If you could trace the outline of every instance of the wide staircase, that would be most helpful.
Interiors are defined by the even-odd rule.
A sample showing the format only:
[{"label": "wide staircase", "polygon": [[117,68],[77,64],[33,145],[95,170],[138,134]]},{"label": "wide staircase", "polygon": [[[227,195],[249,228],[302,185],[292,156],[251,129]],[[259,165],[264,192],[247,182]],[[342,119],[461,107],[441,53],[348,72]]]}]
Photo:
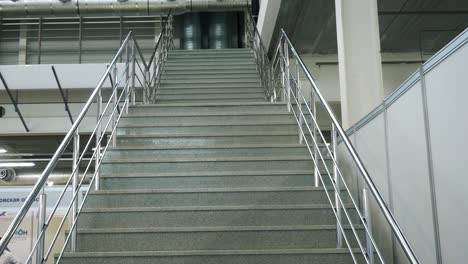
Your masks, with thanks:
[{"label": "wide staircase", "polygon": [[283,103],[267,103],[251,50],[245,49],[223,50],[171,51],[165,69],[155,104],[132,106],[128,115],[123,117],[118,128],[117,147],[109,149],[101,173],[101,190],[91,192],[79,219],[77,235],[77,251],[65,253],[62,263],[117,264],[176,264],[189,263],[204,264],[227,263],[231,264],[330,263],[354,263],[347,248],[336,249],[336,221],[323,187],[314,187],[313,166],[308,149],[298,141],[298,125]]}]

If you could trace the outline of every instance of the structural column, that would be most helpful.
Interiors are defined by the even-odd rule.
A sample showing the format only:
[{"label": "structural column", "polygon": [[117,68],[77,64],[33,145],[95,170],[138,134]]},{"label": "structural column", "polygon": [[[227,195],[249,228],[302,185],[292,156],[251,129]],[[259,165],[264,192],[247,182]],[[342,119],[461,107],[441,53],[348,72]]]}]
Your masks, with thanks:
[{"label": "structural column", "polygon": [[281,0],[260,0],[260,7],[257,24],[257,28],[259,32],[263,42],[267,50],[271,44],[273,33],[281,4]]},{"label": "structural column", "polygon": [[341,101],[343,127],[347,129],[362,118],[381,102],[384,96],[380,47],[377,0],[335,0],[337,32],[337,36]]}]

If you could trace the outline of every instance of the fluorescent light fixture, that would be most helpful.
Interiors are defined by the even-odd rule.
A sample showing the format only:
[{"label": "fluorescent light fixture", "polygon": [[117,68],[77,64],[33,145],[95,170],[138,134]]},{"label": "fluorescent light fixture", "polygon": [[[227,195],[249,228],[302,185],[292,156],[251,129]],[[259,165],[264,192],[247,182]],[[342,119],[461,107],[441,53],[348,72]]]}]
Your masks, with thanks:
[{"label": "fluorescent light fixture", "polygon": [[8,151],[6,149],[0,148],[0,154],[6,153]]},{"label": "fluorescent light fixture", "polygon": [[12,168],[13,167],[34,167],[35,165],[35,163],[31,162],[10,162],[6,163],[0,163],[0,168],[8,167]]}]

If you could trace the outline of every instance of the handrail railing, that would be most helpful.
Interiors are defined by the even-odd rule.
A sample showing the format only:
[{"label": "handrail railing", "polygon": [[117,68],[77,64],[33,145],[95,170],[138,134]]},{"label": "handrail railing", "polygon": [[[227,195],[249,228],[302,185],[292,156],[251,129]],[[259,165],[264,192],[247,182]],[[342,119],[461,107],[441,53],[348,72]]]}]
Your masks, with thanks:
[{"label": "handrail railing", "polygon": [[246,45],[250,47],[254,51],[254,55],[256,62],[258,71],[260,75],[265,93],[266,99],[271,102],[275,101],[276,96],[275,89],[271,90],[272,82],[271,84],[272,76],[272,69],[268,53],[266,49],[260,34],[255,24],[254,19],[250,11],[247,8],[247,18],[248,22],[246,25],[246,34],[247,40]]},{"label": "handrail railing", "polygon": [[[153,86],[148,80],[156,80],[160,78],[164,62],[167,57],[168,49],[172,48],[172,16],[169,16],[159,39],[163,35],[162,41],[165,45],[160,45],[160,40],[156,44],[155,53],[166,55],[159,56],[147,63],[132,32],[128,34],[110,63],[68,132],[47,165],[17,214],[0,240],[0,255],[3,253],[18,228],[32,207],[35,200],[39,197],[39,224],[36,240],[25,263],[29,263],[36,254],[36,263],[41,264],[48,260],[62,231],[68,215],[70,220],[70,230],[61,249],[60,253],[55,263],[59,263],[68,244],[70,251],[76,250],[76,223],[84,204],[93,184],[95,190],[99,189],[99,180],[100,168],[109,145],[115,146],[117,126],[123,114],[128,112],[129,104],[135,104],[137,88],[134,81],[143,75],[145,80],[141,83],[143,103],[150,102],[144,98],[149,94],[155,94],[158,82],[153,82]],[[45,195],[44,190],[49,177],[70,144],[73,144],[73,169],[53,208],[48,211],[48,216],[46,220]],[[44,242],[47,229],[69,190],[71,185],[71,201],[65,206],[66,211],[49,245],[46,249]],[[96,117],[96,124],[83,149],[80,150],[80,137],[79,130],[89,111],[94,104],[97,110]],[[112,90],[106,103],[103,107],[103,99],[102,92],[108,82]],[[78,205],[78,197],[83,184],[89,180],[89,184],[80,205]],[[95,169],[90,177],[87,175],[91,169]],[[158,71],[150,71],[151,67],[158,68]],[[79,173],[79,169],[84,169],[84,173]],[[122,57],[123,65],[118,63]],[[94,147],[89,158],[92,144]],[[87,161],[84,165],[81,161]]]},{"label": "handrail railing", "polygon": [[[400,245],[405,253],[409,262],[415,264],[420,262],[407,239],[369,174],[361,159],[328,103],[325,99],[306,66],[285,32],[281,30],[278,45],[274,48],[273,60],[269,61],[265,49],[262,44],[258,31],[253,29],[248,29],[248,41],[254,52],[268,100],[274,102],[281,100],[285,102],[289,111],[293,113],[299,126],[299,142],[305,141],[315,167],[314,172],[315,186],[326,186],[327,181],[331,183],[334,195],[330,194],[328,188],[324,188],[327,198],[332,206],[333,212],[337,220],[337,247],[342,247],[342,241],[344,240],[355,263],[359,263],[359,257],[355,255],[355,251],[352,247],[352,240],[357,242],[360,252],[366,263],[374,263],[375,254],[381,264],[386,262],[372,234],[368,193],[370,192]],[[352,192],[338,163],[337,147],[338,138],[345,148],[346,154],[350,155],[352,163],[357,167],[357,171],[361,174],[365,184],[361,200],[364,208],[361,213],[359,204],[354,197],[357,192]],[[322,104],[327,117],[331,122],[331,140],[327,141],[319,125],[324,120],[317,120],[317,104]],[[311,86],[310,98],[304,96],[300,73],[304,74],[306,80]],[[357,229],[362,226],[366,235],[366,243],[361,242]],[[344,221],[348,223],[354,237],[349,237],[345,230],[347,226]],[[356,210],[358,225],[353,222],[354,218],[349,208]],[[251,16],[247,28],[256,28]],[[328,169],[326,158],[331,159],[333,170]],[[320,165],[325,171],[325,175],[318,170]],[[345,201],[350,201],[351,205],[346,204]],[[295,65],[291,66],[291,59]]]}]

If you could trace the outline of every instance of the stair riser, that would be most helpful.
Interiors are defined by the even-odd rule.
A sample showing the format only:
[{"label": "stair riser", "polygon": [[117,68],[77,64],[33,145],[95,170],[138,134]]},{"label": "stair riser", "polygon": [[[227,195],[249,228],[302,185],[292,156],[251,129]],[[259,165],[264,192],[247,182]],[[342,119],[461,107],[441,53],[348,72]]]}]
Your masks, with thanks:
[{"label": "stair riser", "polygon": [[104,163],[101,167],[101,171],[104,173],[155,173],[174,172],[215,171],[231,171],[246,170],[255,171],[268,169],[271,170],[279,170],[287,168],[301,170],[312,170],[313,168],[312,161],[285,161],[279,160],[277,161],[242,161],[238,162],[228,161],[224,161],[186,162],[171,162],[149,163],[131,162],[133,163]]},{"label": "stair riser", "polygon": [[263,226],[286,225],[319,225],[336,224],[336,220],[330,207],[321,209],[295,209],[283,210],[285,209],[273,210],[268,209],[262,210],[213,210],[201,211],[137,212],[110,212],[90,213],[83,211],[78,222],[79,228],[131,228],[138,227],[142,228],[149,227],[182,227],[247,226]]},{"label": "stair riser", "polygon": [[[162,206],[160,207],[171,206],[212,206],[235,205],[266,205],[295,204],[318,203],[324,204],[328,201],[324,191],[315,191],[294,191],[272,192],[219,192],[215,193],[211,192],[189,193],[137,194],[133,193],[129,194],[93,194],[89,196],[86,207],[91,208],[141,207]],[[310,185],[314,182],[311,177]]]},{"label": "stair riser", "polygon": [[163,77],[164,76],[179,76],[183,74],[196,75],[206,75],[221,74],[226,75],[231,74],[235,75],[250,74],[257,74],[257,76],[259,76],[256,70],[255,66],[247,69],[242,69],[244,68],[239,69],[221,68],[222,69],[214,68],[209,70],[205,70],[196,68],[186,68],[183,70],[173,69],[173,67],[164,67]]},{"label": "stair riser", "polygon": [[131,115],[121,118],[120,125],[129,125],[152,124],[163,124],[167,122],[175,122],[183,124],[185,123],[206,122],[214,122],[220,124],[228,122],[257,122],[261,123],[267,120],[271,122],[292,122],[294,121],[292,116],[287,114],[273,114],[269,115],[265,114],[253,115],[255,114],[248,114],[232,115],[226,114],[228,115],[216,115],[212,116],[208,115],[204,116],[191,115],[183,116],[131,116]]},{"label": "stair riser", "polygon": [[204,89],[196,88],[180,88],[162,89],[158,94],[159,96],[163,95],[167,95],[190,94],[196,95],[200,94],[200,95],[223,94],[247,94],[264,93],[263,89],[259,87],[255,88],[239,88],[235,89],[227,88],[202,88]]},{"label": "stair riser", "polygon": [[235,92],[231,93],[221,93],[199,94],[170,94],[166,93],[162,94],[162,93],[156,95],[157,100],[185,100],[216,99],[233,99],[231,98],[237,99],[241,98],[242,99],[248,99],[255,98],[262,99],[265,95],[263,91],[259,91],[254,93],[240,93]]},{"label": "stair riser", "polygon": [[233,98],[231,99],[189,99],[183,100],[179,99],[173,100],[159,100],[159,99],[154,102],[157,104],[169,104],[190,103],[228,103],[237,102],[241,103],[260,102],[264,102],[266,98]]},{"label": "stair riser", "polygon": [[264,113],[273,113],[271,112],[285,113],[287,110],[286,105],[282,104],[273,104],[269,105],[254,105],[220,106],[183,106],[173,107],[169,106],[165,107],[130,107],[130,114],[176,114],[186,113],[190,115],[195,115],[211,113],[219,114],[224,113],[240,113],[245,112],[261,114]]},{"label": "stair riser", "polygon": [[257,81],[260,77],[259,74],[253,71],[250,71],[250,73],[243,73],[239,74],[235,73],[216,73],[216,74],[206,71],[205,73],[201,74],[182,73],[176,74],[163,74],[162,77],[162,82],[164,82],[164,80],[192,80],[197,81],[200,79],[217,79],[223,81],[221,80],[228,79],[255,79],[256,77]]},{"label": "stair riser", "polygon": [[234,59],[218,60],[214,59],[212,60],[208,59],[206,60],[201,60],[197,61],[191,60],[180,60],[173,62],[174,61],[169,61],[164,64],[167,66],[171,66],[169,67],[176,66],[192,67],[205,66],[229,66],[233,65],[240,66],[256,66],[255,61],[254,59]]},{"label": "stair riser", "polygon": [[[150,189],[155,187],[160,188],[223,188],[228,187],[232,188],[249,187],[294,187],[313,186],[313,175],[279,175],[277,176],[215,176],[179,177],[138,177],[112,178],[101,177],[101,184],[105,190],[140,189]],[[326,175],[324,179],[328,179]]]},{"label": "stair riser", "polygon": [[227,83],[219,82],[179,82],[161,83],[160,90],[167,90],[176,88],[182,88],[191,89],[193,88],[198,89],[208,88],[231,89],[233,90],[241,88],[258,88],[263,89],[260,81],[256,80],[257,81],[249,81],[235,80],[237,81]]},{"label": "stair riser", "polygon": [[212,146],[222,144],[251,144],[255,143],[262,144],[287,143],[298,143],[298,135],[286,135],[284,136],[232,136],[210,137],[183,137],[161,138],[127,138],[117,137],[117,144],[120,146],[146,146],[151,145],[172,146],[176,145],[199,146]]},{"label": "stair riser", "polygon": [[[233,250],[276,249],[312,248],[331,248],[336,247],[336,232],[333,228],[323,230],[300,230],[256,231],[218,232],[173,232],[167,233],[163,232],[153,233],[123,233],[119,234],[111,233],[98,234],[86,233],[78,233],[78,251],[87,252],[114,251],[146,251],[159,250],[163,251],[170,250]],[[353,234],[348,232],[349,238]],[[353,246],[358,244],[355,242]]]},{"label": "stair riser", "polygon": [[154,133],[186,133],[221,132],[229,131],[232,132],[262,132],[281,131],[285,131],[294,132],[298,131],[297,125],[291,124],[293,125],[260,125],[256,126],[252,125],[224,126],[187,126],[155,127],[129,128],[124,128],[120,127],[117,131],[118,135],[142,135]]},{"label": "stair riser", "polygon": [[225,54],[227,55],[211,54],[189,55],[172,55],[174,54],[169,55],[168,60],[170,62],[186,62],[207,61],[211,62],[218,61],[253,61],[255,60],[253,56],[253,54],[245,53],[244,54],[240,53],[241,54]]},{"label": "stair riser", "polygon": [[255,64],[239,65],[195,65],[197,66],[189,65],[191,66],[183,65],[175,65],[165,64],[164,69],[166,71],[182,72],[186,71],[187,72],[194,70],[201,70],[206,71],[217,70],[221,70],[226,71],[233,70],[235,71],[240,70],[244,71],[244,70],[252,72],[253,71],[257,71],[257,65]]},{"label": "stair riser", "polygon": [[198,157],[211,157],[215,158],[230,157],[261,157],[282,156],[305,156],[310,155],[308,151],[305,147],[300,147],[262,148],[249,147],[243,148],[231,148],[227,147],[225,148],[209,149],[205,148],[183,149],[142,150],[116,150],[108,149],[105,159],[138,158],[144,158],[151,157],[156,159],[159,158],[185,158],[189,157],[193,158]]},{"label": "stair riser", "polygon": [[225,79],[215,77],[208,78],[186,79],[161,79],[161,87],[167,87],[171,85],[180,85],[201,84],[203,85],[216,84],[223,86],[226,84],[236,84],[240,85],[245,84],[252,84],[260,86],[262,81],[257,77],[243,78],[245,77],[237,77],[223,78]]},{"label": "stair riser", "polygon": [[[65,257],[62,262],[66,264],[144,264],[152,264],[156,263],[161,264],[221,264],[240,264],[279,264],[292,263],[299,264],[322,263],[347,264],[355,263],[348,252],[346,253],[300,254],[282,254],[260,255],[233,255],[211,256],[181,256],[173,257],[169,256],[165,257],[153,257],[149,256],[145,257],[105,257]],[[358,259],[359,263],[365,263],[363,258],[359,254]]]}]

